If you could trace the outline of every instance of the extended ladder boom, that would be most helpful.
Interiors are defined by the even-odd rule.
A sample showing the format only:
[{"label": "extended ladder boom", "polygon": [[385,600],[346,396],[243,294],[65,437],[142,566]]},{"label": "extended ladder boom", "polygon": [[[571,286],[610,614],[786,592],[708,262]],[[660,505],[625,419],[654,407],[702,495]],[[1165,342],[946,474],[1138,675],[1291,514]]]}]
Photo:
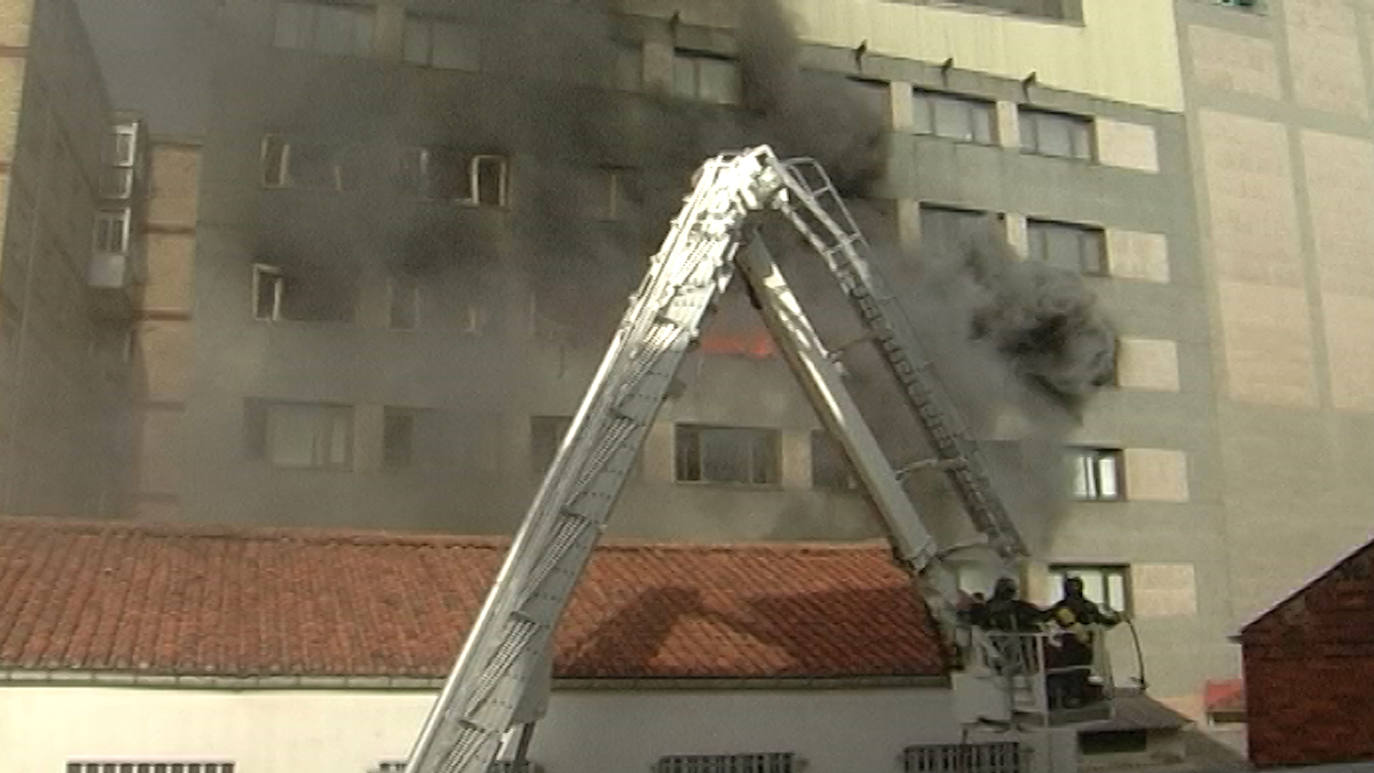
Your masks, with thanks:
[{"label": "extended ladder boom", "polygon": [[765,321],[828,428],[842,442],[883,519],[900,563],[925,581],[918,584],[935,613],[947,623],[954,591],[952,580],[939,563],[937,547],[847,391],[838,370],[762,245],[756,243],[737,261],[752,213],[778,208],[820,253],[877,341],[938,456],[939,461],[977,527],[1005,558],[1022,554],[1022,544],[983,473],[976,453],[941,395],[902,312],[870,271],[866,244],[822,169],[812,162],[783,163],[765,145],[737,155],[722,155],[707,162],[629,307],[521,527],[406,766],[407,773],[485,773],[503,736],[545,673],[551,637],[686,351],[699,335],[702,320],[739,265],[761,302]]}]

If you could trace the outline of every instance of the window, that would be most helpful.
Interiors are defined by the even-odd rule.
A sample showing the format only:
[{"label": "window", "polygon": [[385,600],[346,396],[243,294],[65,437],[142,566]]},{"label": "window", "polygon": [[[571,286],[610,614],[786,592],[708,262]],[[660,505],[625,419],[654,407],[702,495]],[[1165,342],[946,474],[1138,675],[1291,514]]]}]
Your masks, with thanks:
[{"label": "window", "polygon": [[267,135],[262,142],[263,184],[271,188],[283,188],[287,187],[341,190],[344,183],[342,167],[338,159],[339,154],[337,149],[329,145],[288,139],[280,135]]},{"label": "window", "polygon": [[740,77],[738,65],[734,60],[710,54],[678,50],[674,52],[673,69],[673,94],[680,97],[718,104],[738,104],[741,96]]},{"label": "window", "polygon": [[600,167],[585,174],[578,194],[585,203],[594,219],[606,221],[614,221],[624,219],[632,210],[628,193],[629,183],[634,171],[629,169],[612,167]]},{"label": "window", "polygon": [[102,210],[96,214],[96,218],[94,238],[94,249],[101,253],[123,253],[127,251],[129,243],[130,212],[127,208],[117,210]]},{"label": "window", "polygon": [[718,755],[675,755],[660,758],[654,767],[655,773],[793,773],[800,770],[800,762],[793,753],[774,752]]},{"label": "window", "polygon": [[530,425],[530,447],[532,470],[538,474],[543,475],[552,463],[571,424],[572,417],[560,415],[531,416]]},{"label": "window", "polygon": [[[494,760],[488,769],[489,773],[542,773],[543,769],[539,764],[529,761],[518,764],[514,761],[504,760]],[[403,773],[405,766],[405,761],[388,761],[381,763],[369,773]]]},{"label": "window", "polygon": [[681,482],[735,483],[749,485],[776,485],[780,482],[779,431],[770,429],[707,426],[678,424],[675,435],[676,479]]},{"label": "window", "polygon": [[304,468],[345,468],[351,465],[353,411],[350,406],[326,403],[282,402],[248,399],[245,405],[245,422],[247,449],[250,458],[263,459],[277,466]]},{"label": "window", "polygon": [[921,745],[906,747],[902,755],[904,773],[1019,773],[1030,768],[1027,753],[1015,742],[987,742],[983,743]]},{"label": "window", "polygon": [[98,181],[99,194],[102,198],[125,199],[131,197],[133,184],[133,169],[129,167],[106,167],[101,169]]},{"label": "window", "polygon": [[1147,730],[1110,730],[1102,731],[1080,732],[1079,737],[1080,751],[1086,755],[1144,752],[1147,748]]},{"label": "window", "polygon": [[1028,258],[1040,261],[1075,272],[1092,275],[1102,275],[1106,273],[1106,258],[1105,237],[1102,229],[1088,226],[1042,220],[1027,220]]},{"label": "window", "polygon": [[277,7],[274,36],[274,44],[280,48],[315,51],[319,53],[341,55],[367,55],[371,49],[373,14],[371,8],[341,4],[320,4],[297,2],[281,2]]},{"label": "window", "polygon": [[154,762],[126,761],[111,762],[107,761],[91,762],[68,762],[67,773],[235,773],[235,764],[231,762],[170,762],[166,761]]},{"label": "window", "polygon": [[609,88],[628,91],[637,91],[642,87],[643,73],[642,45],[637,42],[623,41],[614,41],[609,79],[605,86]]},{"label": "window", "polygon": [[813,430],[810,435],[811,461],[811,480],[814,488],[844,491],[852,491],[858,489],[858,481],[852,471],[846,455],[841,445],[825,430]]},{"label": "window", "polygon": [[285,280],[280,269],[274,266],[262,264],[254,264],[252,273],[253,313],[255,320],[276,321],[282,319],[282,310],[285,291]]},{"label": "window", "polygon": [[387,406],[383,408],[383,467],[393,469],[411,466],[414,452],[416,427],[416,411],[410,409]]},{"label": "window", "polygon": [[392,276],[388,283],[389,328],[395,330],[413,330],[418,326],[419,304],[419,287],[414,277],[406,276]]},{"label": "window", "polygon": [[433,68],[475,71],[480,67],[479,30],[472,26],[429,18],[412,16],[407,14],[404,33],[404,60],[409,63]]},{"label": "window", "polygon": [[884,81],[851,77],[847,79],[850,92],[859,104],[874,118],[881,120],[883,127],[890,126],[891,105],[890,84]]},{"label": "window", "polygon": [[356,305],[357,287],[355,281],[340,271],[321,266],[297,268],[289,272],[277,265],[259,263],[252,266],[252,293],[253,315],[255,319],[265,321],[338,322],[352,322]]},{"label": "window", "polygon": [[1069,456],[1073,478],[1073,497],[1081,501],[1115,501],[1124,499],[1122,480],[1122,452],[1116,449],[1078,448],[1069,450]]},{"label": "window", "polygon": [[448,199],[475,206],[505,206],[507,202],[508,175],[506,159],[502,156],[485,154],[473,154],[445,148],[411,148],[404,150],[399,161],[398,177],[401,188],[411,194],[434,199]]},{"label": "window", "polygon": [[939,248],[949,248],[964,242],[973,234],[987,229],[988,213],[984,211],[963,209],[924,204],[920,204],[920,224],[921,242]]},{"label": "window", "polygon": [[995,109],[992,102],[936,92],[913,89],[913,121],[916,133],[982,144],[994,144]]},{"label": "window", "polygon": [[112,126],[106,140],[102,155],[102,162],[106,165],[111,166],[128,167],[134,165],[136,153],[137,123],[124,123]]},{"label": "window", "polygon": [[1021,148],[1028,152],[1045,155],[1086,160],[1093,159],[1090,139],[1092,120],[1085,117],[1021,107],[1019,114]]},{"label": "window", "polygon": [[1122,565],[1070,565],[1063,564],[1049,566],[1049,602],[1053,604],[1061,599],[1063,581],[1068,577],[1077,577],[1083,581],[1084,597],[1100,605],[1104,605],[1114,611],[1130,613],[1128,586],[1129,567]]}]

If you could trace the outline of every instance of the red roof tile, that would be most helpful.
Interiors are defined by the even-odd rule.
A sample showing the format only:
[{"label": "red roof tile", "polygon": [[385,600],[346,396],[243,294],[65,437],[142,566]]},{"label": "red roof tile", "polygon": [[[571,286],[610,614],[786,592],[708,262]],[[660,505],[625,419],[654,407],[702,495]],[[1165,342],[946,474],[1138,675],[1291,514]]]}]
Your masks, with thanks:
[{"label": "red roof tile", "polygon": [[[281,675],[435,677],[445,675],[504,555],[503,542],[479,538],[336,531],[198,527],[0,517],[0,668],[233,676]],[[598,549],[556,635],[555,674],[565,678],[715,678],[929,676],[945,673],[938,635],[926,610],[883,547],[792,544],[709,546],[612,543]]]}]

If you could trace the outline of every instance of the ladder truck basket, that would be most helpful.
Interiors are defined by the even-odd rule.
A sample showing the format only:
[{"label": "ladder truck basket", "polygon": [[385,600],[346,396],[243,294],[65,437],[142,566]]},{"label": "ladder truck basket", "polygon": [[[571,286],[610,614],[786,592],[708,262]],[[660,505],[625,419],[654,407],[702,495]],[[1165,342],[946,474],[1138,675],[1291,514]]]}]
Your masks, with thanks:
[{"label": "ladder truck basket", "polygon": [[1090,626],[1077,634],[1067,631],[1039,632],[1006,632],[973,627],[969,632],[966,672],[996,685],[996,693],[1004,697],[1005,705],[997,714],[1000,719],[1024,725],[1059,726],[1110,718],[1113,686],[1110,660],[1105,644],[1105,628]]}]

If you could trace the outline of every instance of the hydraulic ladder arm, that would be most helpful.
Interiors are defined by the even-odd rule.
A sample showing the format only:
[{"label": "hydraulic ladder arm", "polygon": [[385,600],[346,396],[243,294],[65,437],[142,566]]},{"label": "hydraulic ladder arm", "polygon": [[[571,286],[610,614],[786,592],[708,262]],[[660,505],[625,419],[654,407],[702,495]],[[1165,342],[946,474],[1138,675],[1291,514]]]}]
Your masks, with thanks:
[{"label": "hydraulic ladder arm", "polygon": [[828,428],[842,442],[885,523],[898,563],[923,581],[918,584],[939,621],[952,624],[954,582],[938,560],[939,550],[900,483],[902,474],[886,460],[844,386],[841,376],[762,244],[752,245],[740,259],[754,213],[777,208],[820,253],[875,338],[938,456],[936,468],[945,471],[976,526],[1003,557],[1011,561],[1025,550],[983,473],[977,454],[941,395],[904,316],[869,268],[867,245],[824,172],[813,162],[782,163],[766,145],[707,161],[627,311],[517,535],[408,761],[406,773],[486,773],[504,734],[539,679],[554,628],[591,553],[685,352],[699,335],[702,320],[739,266],[762,303],[764,319]]}]

